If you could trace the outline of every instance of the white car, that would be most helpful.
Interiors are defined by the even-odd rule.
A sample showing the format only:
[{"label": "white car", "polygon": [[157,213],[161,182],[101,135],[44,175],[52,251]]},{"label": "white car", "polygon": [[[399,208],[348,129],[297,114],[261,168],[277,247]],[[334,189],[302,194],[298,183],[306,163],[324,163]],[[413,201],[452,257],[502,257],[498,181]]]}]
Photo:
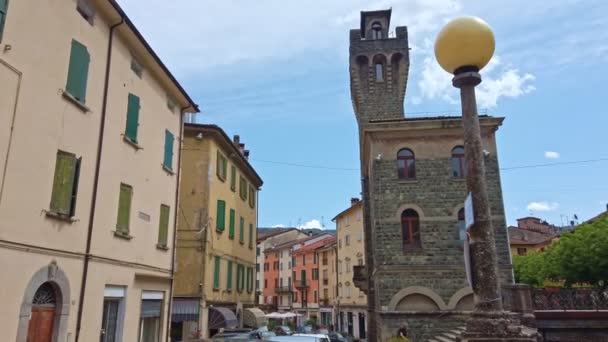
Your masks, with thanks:
[{"label": "white car", "polygon": [[295,334],[290,336],[276,336],[264,339],[267,341],[278,342],[331,342],[328,336],[324,334]]}]

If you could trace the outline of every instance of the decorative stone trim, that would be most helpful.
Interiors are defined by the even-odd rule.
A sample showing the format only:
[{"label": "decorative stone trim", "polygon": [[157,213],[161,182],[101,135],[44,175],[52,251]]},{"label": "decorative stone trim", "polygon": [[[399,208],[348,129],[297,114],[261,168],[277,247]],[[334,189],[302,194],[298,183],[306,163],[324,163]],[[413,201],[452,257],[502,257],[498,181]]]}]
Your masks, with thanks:
[{"label": "decorative stone trim", "polygon": [[429,288],[418,286],[412,286],[403,289],[396,293],[391,299],[388,306],[388,311],[395,311],[398,304],[406,297],[410,295],[417,294],[423,295],[434,301],[437,306],[440,310],[446,310],[447,306],[441,297],[435,292]]},{"label": "decorative stone trim", "polygon": [[465,287],[457,291],[450,299],[448,305],[448,309],[453,310],[461,299],[469,295],[473,294],[473,290],[469,287]]}]

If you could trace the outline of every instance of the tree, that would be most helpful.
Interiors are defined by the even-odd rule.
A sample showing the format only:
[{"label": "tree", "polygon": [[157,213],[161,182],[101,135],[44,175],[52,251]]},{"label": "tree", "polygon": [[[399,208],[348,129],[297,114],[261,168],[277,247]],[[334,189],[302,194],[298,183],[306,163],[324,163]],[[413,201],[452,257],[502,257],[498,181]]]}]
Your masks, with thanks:
[{"label": "tree", "polygon": [[547,264],[545,253],[535,253],[537,252],[526,255],[517,255],[513,257],[513,265],[516,282],[528,284],[534,286],[540,286],[547,277]]}]

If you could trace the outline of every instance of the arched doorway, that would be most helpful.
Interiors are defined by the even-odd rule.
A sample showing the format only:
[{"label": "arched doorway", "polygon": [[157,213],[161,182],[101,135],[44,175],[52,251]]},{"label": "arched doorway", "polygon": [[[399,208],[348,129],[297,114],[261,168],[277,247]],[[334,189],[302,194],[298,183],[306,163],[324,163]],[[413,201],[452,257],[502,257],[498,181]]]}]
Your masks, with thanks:
[{"label": "arched doorway", "polygon": [[31,317],[29,322],[27,342],[52,342],[54,333],[57,310],[58,297],[54,286],[49,282],[44,282],[37,290],[32,301]]}]

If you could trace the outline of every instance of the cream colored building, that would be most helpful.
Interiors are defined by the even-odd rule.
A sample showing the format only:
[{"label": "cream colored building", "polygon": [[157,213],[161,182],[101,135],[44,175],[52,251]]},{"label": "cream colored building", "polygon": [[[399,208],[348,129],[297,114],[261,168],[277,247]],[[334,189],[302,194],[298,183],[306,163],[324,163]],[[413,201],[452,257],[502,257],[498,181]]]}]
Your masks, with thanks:
[{"label": "cream colored building", "polygon": [[193,322],[197,322],[202,337],[208,337],[221,328],[233,328],[240,325],[256,326],[264,322],[263,313],[254,307],[255,302],[257,207],[257,194],[262,184],[261,179],[247,160],[248,153],[236,135],[232,141],[222,129],[215,125],[185,124],[182,163],[182,177],[180,185],[180,207],[181,215],[178,221],[177,265],[173,322],[175,336],[181,332],[181,338],[191,337]]},{"label": "cream colored building", "polygon": [[367,308],[367,300],[366,295],[355,286],[353,282],[353,267],[359,265],[364,265],[365,263],[363,220],[363,205],[361,201],[354,197],[351,201],[351,206],[340,213],[332,220],[336,222],[337,237],[338,241],[337,258],[337,287],[338,291],[337,306],[337,320],[338,330],[345,332],[354,337],[360,339],[365,339]]},{"label": "cream colored building", "polygon": [[320,314],[319,323],[320,325],[325,327],[336,326],[336,317],[335,313],[337,308],[337,242],[335,241],[323,247],[322,247],[317,250],[319,261],[319,307]]},{"label": "cream colored building", "polygon": [[5,341],[162,341],[167,335],[172,283],[174,232],[179,171],[181,120],[183,112],[197,112],[197,107],[159,59],[115,1],[73,0],[53,1],[14,0],[0,2],[0,144],[0,262],[5,278],[0,295],[0,330]]}]

